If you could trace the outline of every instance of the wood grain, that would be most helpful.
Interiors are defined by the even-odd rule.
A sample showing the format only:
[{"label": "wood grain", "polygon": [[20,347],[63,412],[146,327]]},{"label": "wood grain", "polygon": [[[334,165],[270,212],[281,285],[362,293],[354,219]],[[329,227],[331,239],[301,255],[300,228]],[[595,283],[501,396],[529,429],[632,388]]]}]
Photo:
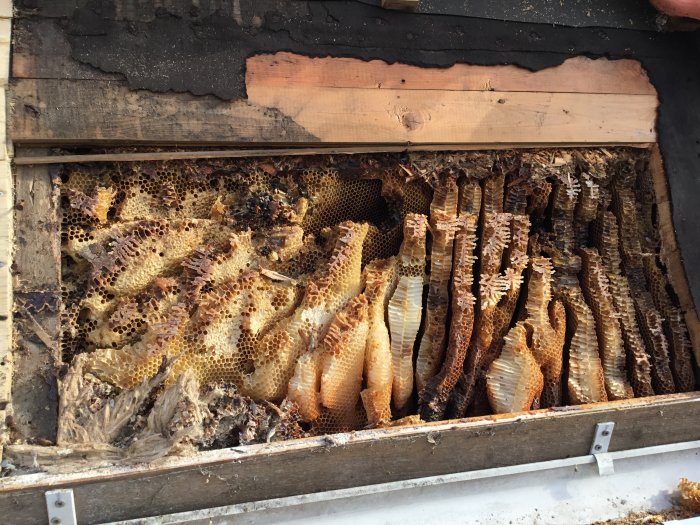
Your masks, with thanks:
[{"label": "wood grain", "polygon": [[49,488],[72,487],[75,493],[79,523],[86,525],[108,521],[148,516],[406,479],[588,455],[596,423],[613,420],[616,424],[610,450],[623,450],[700,439],[700,394],[677,394],[672,396],[591,405],[560,412],[547,411],[410,427],[358,432],[327,438],[318,438],[201,453],[188,458],[170,458],[159,464],[135,465],[131,469],[109,468],[62,475],[29,475],[6,479],[0,489],[0,514],[6,522],[14,525],[35,524],[46,518],[43,491]]},{"label": "wood grain", "polygon": [[[14,291],[25,293],[38,292],[60,292],[60,237],[58,207],[58,196],[51,180],[48,166],[17,166],[15,170],[15,203],[14,210],[16,227],[16,249],[13,263],[14,271]],[[48,150],[19,148],[17,155],[46,154]]]},{"label": "wood grain", "polygon": [[[11,271],[12,265],[12,254],[14,247],[13,195],[13,182],[9,160],[0,160],[0,406],[10,402],[11,392],[11,382],[13,366],[12,341],[13,292]],[[0,447],[2,440],[2,434],[0,434]],[[0,141],[0,146],[4,145]]]},{"label": "wood grain", "polygon": [[140,143],[240,143],[313,143],[319,140],[276,110],[259,106],[242,100],[228,102],[209,96],[196,97],[189,94],[160,94],[141,91],[132,91],[122,82],[79,80],[29,79],[14,81],[11,87],[12,138],[15,143],[51,144]]},{"label": "wood grain", "polygon": [[267,87],[319,87],[421,90],[518,92],[525,91],[564,93],[633,94],[657,95],[655,90],[639,61],[626,59],[614,60],[579,57],[570,58],[559,66],[534,72],[513,65],[487,66],[457,64],[447,68],[425,68],[398,63],[390,64],[379,60],[365,61],[353,58],[313,58],[286,52],[258,55],[246,59],[246,84],[248,88]]},{"label": "wood grain", "polygon": [[[12,381],[12,401],[11,405],[14,431],[19,439],[32,439],[39,438],[51,441],[55,440],[57,411],[57,399],[55,367],[59,359],[60,252],[60,237],[58,207],[58,196],[52,182],[48,166],[17,166],[15,170],[15,206],[16,242],[13,266],[14,274],[14,371]],[[35,149],[28,150],[19,148],[18,155],[45,155],[48,151]]]},{"label": "wood grain", "polygon": [[[122,81],[92,80],[20,79],[12,85],[12,137],[16,143],[72,144],[119,143],[261,144],[307,144],[315,141],[330,144],[451,144],[566,145],[644,143],[655,141],[656,95],[639,64],[629,60],[619,61],[572,59],[561,66],[535,73],[511,66],[477,66],[457,65],[447,69],[423,69],[412,66],[336,58],[314,59],[284,53],[250,58],[247,80],[248,101],[230,101],[184,94],[130,91]],[[15,63],[23,74],[36,74],[28,64]]]},{"label": "wood grain", "polygon": [[248,85],[248,100],[256,105],[275,108],[312,134],[325,142],[369,142],[374,143],[399,142],[422,143],[497,143],[540,142],[605,142],[609,143],[654,141],[657,98],[651,95],[623,95],[533,92],[514,92],[370,89],[307,87],[288,86],[284,88]]}]

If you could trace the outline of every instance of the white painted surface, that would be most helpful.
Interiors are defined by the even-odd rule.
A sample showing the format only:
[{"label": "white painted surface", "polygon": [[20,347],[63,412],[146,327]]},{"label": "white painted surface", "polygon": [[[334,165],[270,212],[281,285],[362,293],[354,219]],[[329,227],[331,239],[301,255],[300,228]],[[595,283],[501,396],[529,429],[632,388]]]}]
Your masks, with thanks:
[{"label": "white painted surface", "polygon": [[[668,509],[671,505],[670,497],[681,477],[700,480],[700,442],[612,453],[616,473],[601,477],[592,456],[536,464],[466,473],[286,498],[119,523],[119,525],[254,525],[278,523],[301,525],[369,525],[378,524],[422,525],[441,524],[508,525],[585,525],[596,521],[625,516],[630,512]],[[359,464],[356,468],[372,468]]]}]

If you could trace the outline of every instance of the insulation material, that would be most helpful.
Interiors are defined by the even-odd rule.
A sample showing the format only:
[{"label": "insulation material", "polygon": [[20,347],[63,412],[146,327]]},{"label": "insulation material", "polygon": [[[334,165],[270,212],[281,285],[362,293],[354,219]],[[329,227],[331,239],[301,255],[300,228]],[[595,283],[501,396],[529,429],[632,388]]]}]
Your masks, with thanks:
[{"label": "insulation material", "polygon": [[68,370],[60,382],[60,444],[92,442],[115,447],[137,459],[172,453],[389,425],[404,417],[434,420],[491,412],[500,413],[690,390],[695,386],[688,333],[660,257],[662,240],[654,232],[654,208],[645,153],[621,149],[599,150],[306,157],[64,166],[61,173],[63,274],[62,355]]}]

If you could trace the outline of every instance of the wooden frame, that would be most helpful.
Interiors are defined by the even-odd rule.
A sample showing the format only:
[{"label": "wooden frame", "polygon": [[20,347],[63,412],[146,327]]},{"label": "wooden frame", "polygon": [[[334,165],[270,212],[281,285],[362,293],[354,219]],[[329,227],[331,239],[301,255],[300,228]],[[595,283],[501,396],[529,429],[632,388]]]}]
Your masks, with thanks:
[{"label": "wooden frame", "polygon": [[[409,149],[493,149],[497,147],[545,147],[626,144],[652,148],[652,167],[659,208],[660,228],[667,246],[662,256],[679,296],[696,353],[700,347],[700,325],[688,288],[673,230],[668,192],[654,129],[656,94],[636,61],[567,60],[559,77],[553,69],[534,74],[513,68],[460,66],[429,73],[415,67],[344,59],[314,59],[282,54],[250,59],[247,77],[248,101],[225,102],[182,94],[151,94],[129,91],[123,83],[112,81],[19,79],[14,86],[13,140],[25,144],[151,144],[197,140],[197,144],[266,145],[254,151],[124,153],[113,156],[81,157],[83,161],[181,158],[187,157],[269,155],[272,144],[284,144],[289,155],[303,153],[288,146],[314,144],[313,152],[393,151]],[[382,482],[587,455],[596,423],[616,421],[612,451],[700,439],[700,392],[422,425],[360,432],[197,454],[188,458],[167,458],[151,465],[109,466],[116,459],[106,450],[19,445],[7,446],[6,459],[22,463],[35,462],[49,472],[6,479],[0,488],[0,515],[11,524],[37,523],[45,518],[43,493],[47,488],[71,487],[75,490],[79,523],[133,518]],[[17,242],[15,264],[17,370],[38,373],[43,380],[15,382],[12,404],[31,417],[13,422],[28,435],[49,440],[56,413],[42,409],[55,390],[51,380],[57,351],[60,268],[58,229],[57,204],[48,164],[79,160],[51,157],[46,150],[18,149],[15,170]],[[325,115],[316,118],[303,103],[314,92]],[[120,102],[126,111],[118,122],[108,121],[110,105]],[[499,117],[495,126],[478,125],[489,111]],[[13,66],[31,72],[32,63],[16,59]],[[323,123],[330,119],[343,124],[332,129]],[[439,75],[440,89],[432,89],[433,75]],[[187,121],[189,126],[173,130],[172,123]],[[55,97],[70,104],[47,104]],[[297,87],[279,90],[287,82]],[[335,149],[333,143],[353,144]],[[577,74],[583,83],[572,82]]]}]

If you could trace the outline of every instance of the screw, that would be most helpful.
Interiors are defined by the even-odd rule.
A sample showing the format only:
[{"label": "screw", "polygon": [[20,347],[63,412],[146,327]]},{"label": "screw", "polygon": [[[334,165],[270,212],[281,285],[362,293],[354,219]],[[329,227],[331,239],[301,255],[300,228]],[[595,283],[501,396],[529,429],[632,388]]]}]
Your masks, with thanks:
[{"label": "screw", "polygon": [[59,507],[63,507],[65,504],[65,502],[59,499],[55,501],[55,506],[61,508]]},{"label": "screw", "polygon": [[602,448],[602,446],[598,444],[599,445],[595,445],[594,449],[597,451],[601,450]]},{"label": "screw", "polygon": [[55,517],[50,520],[51,525],[60,525],[61,523],[61,519],[57,517]]},{"label": "screw", "polygon": [[602,436],[605,436],[606,437],[610,435],[610,431],[608,430],[604,430],[601,432]]}]

